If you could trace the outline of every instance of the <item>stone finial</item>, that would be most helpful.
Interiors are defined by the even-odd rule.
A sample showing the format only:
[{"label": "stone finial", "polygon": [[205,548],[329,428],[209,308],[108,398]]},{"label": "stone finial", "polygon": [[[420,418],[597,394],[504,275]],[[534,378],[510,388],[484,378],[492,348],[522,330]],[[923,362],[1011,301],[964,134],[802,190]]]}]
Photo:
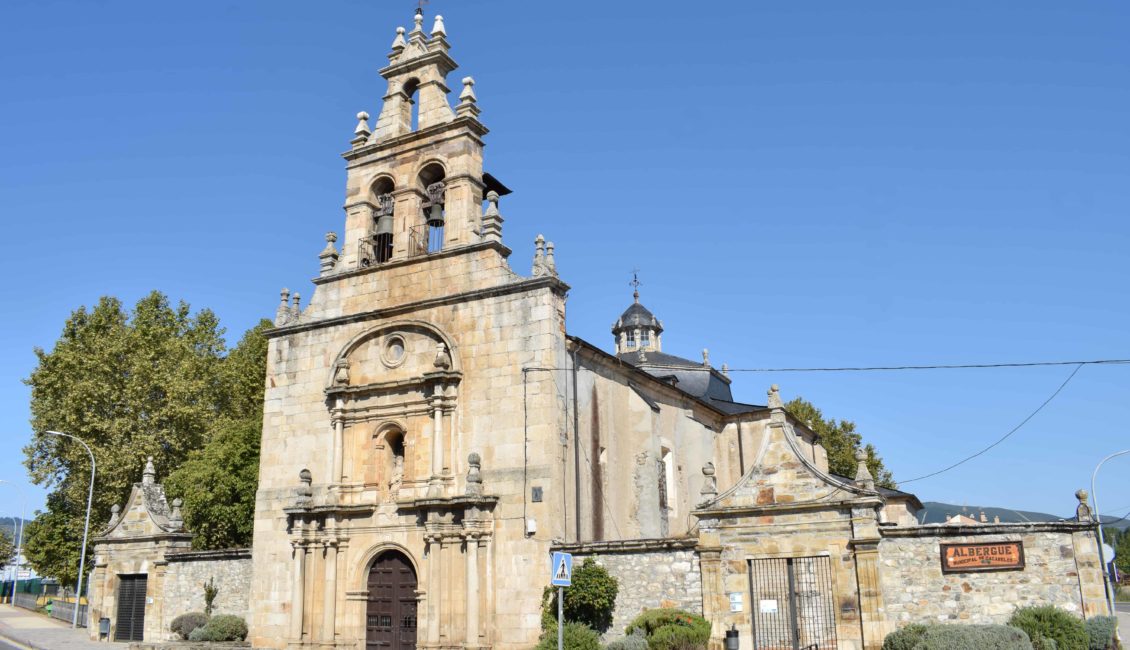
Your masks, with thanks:
[{"label": "stone finial", "polygon": [[111,517],[109,521],[108,526],[112,526],[117,523],[120,517],[121,506],[117,504],[114,504],[111,509]]},{"label": "stone finial", "polygon": [[704,479],[703,486],[700,493],[704,501],[712,499],[717,496],[717,479],[715,475],[715,468],[712,462],[707,462],[701,469]]},{"label": "stone finial", "polygon": [[462,78],[463,89],[459,96],[461,103],[473,103],[477,102],[477,98],[474,92],[473,87],[476,81],[470,76]]},{"label": "stone finial", "polygon": [[446,33],[442,15],[436,14],[431,32],[431,36],[446,36]]},{"label": "stone finial", "polygon": [[178,497],[173,500],[172,504],[173,508],[169,518],[170,522],[176,530],[183,528],[183,516],[180,508],[183,506],[183,500]]},{"label": "stone finial", "polygon": [[349,373],[350,367],[350,363],[348,359],[340,359],[335,362],[335,366],[333,381],[334,385],[339,386],[347,386],[350,381],[350,377]]},{"label": "stone finial", "polygon": [[469,468],[467,477],[466,492],[466,496],[481,496],[483,493],[483,489],[481,471],[481,457],[477,452],[473,452],[468,455],[468,462]]},{"label": "stone finial", "polygon": [[312,474],[308,469],[304,468],[299,473],[300,486],[296,490],[296,502],[300,505],[306,505],[311,502],[313,493],[311,485],[312,483]]},{"label": "stone finial", "polygon": [[783,404],[780,397],[779,390],[779,386],[776,384],[772,384],[767,394],[767,406],[771,409],[783,409]]},{"label": "stone finial", "polygon": [[981,523],[988,523],[988,520],[989,521],[987,516],[983,510],[981,510],[979,514],[979,519]]},{"label": "stone finial", "polygon": [[997,524],[1001,523],[999,515],[994,515],[993,519],[993,523],[996,524]]},{"label": "stone finial", "polygon": [[646,362],[647,360],[646,354],[642,346],[637,349],[637,358],[638,362]]},{"label": "stone finial", "polygon": [[502,227],[503,219],[498,209],[499,194],[492,190],[487,193],[486,198],[488,202],[487,208],[483,215],[481,223],[480,235],[482,239],[500,242],[502,241]]},{"label": "stone finial", "polygon": [[301,315],[301,308],[300,304],[301,298],[300,293],[296,292],[292,294],[291,318],[294,322],[298,321]]},{"label": "stone finial", "polygon": [[532,266],[532,276],[541,276],[545,274],[545,250],[544,252],[545,238],[539,233],[535,239],[535,254]]},{"label": "stone finial", "polygon": [[855,457],[857,464],[855,479],[857,485],[867,490],[874,490],[875,486],[874,479],[867,465],[868,453],[862,449],[856,449],[855,453]]},{"label": "stone finial", "polygon": [[280,292],[280,304],[276,312],[275,325],[280,326],[286,324],[289,319],[290,313],[288,304],[290,295],[289,289],[283,288]]},{"label": "stone finial", "polygon": [[721,369],[722,374],[727,377],[729,376],[729,369],[727,364],[723,362]]},{"label": "stone finial", "polygon": [[546,252],[545,263],[547,272],[551,275],[557,276],[555,260],[555,246],[553,242],[546,242]]},{"label": "stone finial", "polygon": [[423,34],[423,30],[422,26],[424,18],[422,9],[418,8],[414,16],[414,27],[409,37],[415,36],[418,34],[422,36]]},{"label": "stone finial", "polygon": [[365,144],[370,136],[371,132],[368,122],[370,116],[366,111],[361,111],[356,114],[358,122],[355,128],[354,137],[351,142],[354,148]]},{"label": "stone finial", "polygon": [[335,246],[337,239],[336,233],[332,232],[328,232],[325,236],[326,245],[319,255],[321,272],[322,275],[329,274],[335,267],[338,262],[339,256]]},{"label": "stone finial", "polygon": [[143,485],[151,485],[155,484],[156,473],[152,455],[149,456],[143,471],[143,477],[142,481]]},{"label": "stone finial", "polygon": [[433,363],[434,367],[446,370],[451,368],[451,358],[446,345],[441,342],[436,344],[436,355]]},{"label": "stone finial", "polygon": [[396,36],[390,48],[395,52],[403,50],[406,45],[406,41],[404,37],[405,32],[405,28],[399,25],[396,29]]},{"label": "stone finial", "polygon": [[705,367],[710,367],[709,352],[705,347],[702,351],[702,360],[703,358],[702,365]]},{"label": "stone finial", "polygon": [[1087,501],[1089,495],[1086,489],[1079,489],[1074,493],[1079,502],[1076,509],[1076,520],[1082,523],[1090,523],[1094,521],[1093,511]]}]

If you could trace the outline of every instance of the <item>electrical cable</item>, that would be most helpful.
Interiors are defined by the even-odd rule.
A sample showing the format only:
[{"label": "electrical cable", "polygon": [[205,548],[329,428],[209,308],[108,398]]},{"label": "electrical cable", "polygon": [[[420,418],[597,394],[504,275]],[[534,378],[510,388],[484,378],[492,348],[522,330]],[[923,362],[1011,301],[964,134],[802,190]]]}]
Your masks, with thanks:
[{"label": "electrical cable", "polygon": [[726,368],[727,372],[845,372],[868,371],[892,371],[946,369],[978,369],[1056,366],[1111,365],[1130,364],[1130,359],[1103,359],[1099,360],[1025,362],[1011,363],[955,364],[888,366],[854,367],[765,368],[752,368],[744,369]]},{"label": "electrical cable", "polygon": [[1076,367],[1051,395],[1038,407],[1006,434],[991,444],[977,452],[947,467],[937,471],[907,480],[897,481],[900,487],[909,483],[933,477],[955,468],[985,453],[1005,441],[1024,426],[1051,402],[1055,399],[1087,362],[1077,362]]}]

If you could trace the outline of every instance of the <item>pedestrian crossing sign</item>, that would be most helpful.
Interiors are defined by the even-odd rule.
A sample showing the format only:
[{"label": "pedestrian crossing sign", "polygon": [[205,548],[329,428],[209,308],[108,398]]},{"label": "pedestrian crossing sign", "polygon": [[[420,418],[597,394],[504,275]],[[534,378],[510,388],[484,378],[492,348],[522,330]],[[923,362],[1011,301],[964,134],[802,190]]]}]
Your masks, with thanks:
[{"label": "pedestrian crossing sign", "polygon": [[551,585],[563,587],[571,586],[571,578],[572,574],[573,558],[571,554],[562,552],[554,552],[552,555],[551,570]]}]

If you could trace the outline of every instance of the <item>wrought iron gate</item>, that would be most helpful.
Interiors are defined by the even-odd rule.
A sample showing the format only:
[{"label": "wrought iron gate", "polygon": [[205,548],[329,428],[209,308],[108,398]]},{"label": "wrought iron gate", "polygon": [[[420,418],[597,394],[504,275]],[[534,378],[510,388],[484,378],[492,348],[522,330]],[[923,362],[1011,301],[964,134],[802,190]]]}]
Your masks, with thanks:
[{"label": "wrought iron gate", "polygon": [[749,561],[750,604],[755,650],[837,650],[836,627],[830,558],[825,556],[811,557],[755,559]]}]

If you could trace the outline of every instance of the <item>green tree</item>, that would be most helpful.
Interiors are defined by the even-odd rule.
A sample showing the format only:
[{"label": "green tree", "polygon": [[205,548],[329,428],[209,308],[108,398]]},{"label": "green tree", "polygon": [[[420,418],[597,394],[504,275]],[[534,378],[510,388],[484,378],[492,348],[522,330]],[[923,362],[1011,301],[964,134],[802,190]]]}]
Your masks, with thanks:
[{"label": "green tree", "polygon": [[1115,542],[1109,542],[1115,549],[1115,565],[1120,573],[1124,575],[1130,575],[1130,530],[1126,531],[1120,531]]},{"label": "green tree", "polygon": [[[611,626],[618,589],[618,580],[592,558],[585,558],[583,562],[572,574],[572,585],[564,590],[563,614],[565,622],[580,623],[600,633],[605,632]],[[546,587],[543,592],[542,625],[544,630],[556,629],[557,619],[557,587]]]},{"label": "green tree", "polygon": [[15,559],[15,546],[12,539],[4,532],[0,532],[0,570],[4,569],[11,562]]},{"label": "green tree", "polygon": [[[43,434],[50,429],[78,436],[91,447],[98,465],[91,522],[92,536],[107,522],[112,504],[123,504],[149,456],[153,456],[160,475],[178,466],[209,441],[218,424],[252,417],[245,411],[257,402],[248,393],[253,380],[244,380],[240,372],[249,372],[248,353],[226,355],[223,331],[214,313],[205,309],[194,313],[185,302],[174,305],[158,291],[143,297],[128,313],[117,299],[105,296],[92,309],[80,308],[71,314],[51,352],[35,349],[38,364],[26,382],[31,388],[32,429],[37,433],[25,450],[25,463],[34,482],[51,488],[46,509],[28,525],[25,543],[28,557],[37,571],[71,585],[75,582],[91,462],[82,446],[70,440]],[[260,394],[264,374],[257,375]]]},{"label": "green tree", "polygon": [[827,450],[829,467],[831,473],[852,478],[856,475],[857,463],[855,459],[855,451],[862,448],[867,455],[867,465],[877,484],[889,488],[897,487],[892,474],[885,466],[873,445],[863,443],[861,434],[857,433],[855,423],[847,420],[826,419],[821,411],[811,403],[799,396],[785,404],[786,410],[796,418],[803,422],[818,435],[820,444]]}]

